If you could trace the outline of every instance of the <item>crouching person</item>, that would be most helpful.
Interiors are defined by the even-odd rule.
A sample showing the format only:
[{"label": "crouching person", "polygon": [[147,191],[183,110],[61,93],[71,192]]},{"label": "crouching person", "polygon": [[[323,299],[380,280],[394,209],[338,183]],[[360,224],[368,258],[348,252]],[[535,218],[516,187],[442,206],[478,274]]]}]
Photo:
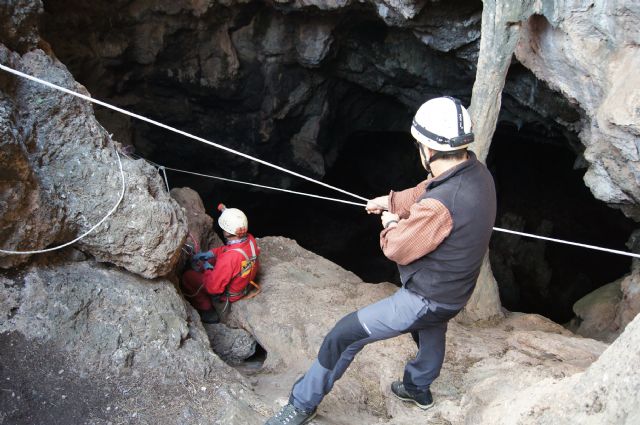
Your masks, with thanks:
[{"label": "crouching person", "polygon": [[234,208],[226,208],[221,203],[218,209],[222,211],[218,223],[223,232],[226,245],[195,254],[192,258],[192,269],[188,270],[183,274],[181,282],[184,294],[198,311],[204,323],[217,323],[222,315],[229,309],[229,305],[245,297],[253,287],[260,289],[254,281],[259,269],[258,257],[260,253],[260,249],[253,235],[248,232],[248,221],[246,216],[241,210]]}]

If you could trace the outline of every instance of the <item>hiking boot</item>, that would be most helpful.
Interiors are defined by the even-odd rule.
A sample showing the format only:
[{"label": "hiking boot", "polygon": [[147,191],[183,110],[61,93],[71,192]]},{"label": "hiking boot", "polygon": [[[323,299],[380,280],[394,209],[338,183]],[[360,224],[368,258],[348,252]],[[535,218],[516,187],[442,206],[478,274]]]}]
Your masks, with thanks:
[{"label": "hiking boot", "polygon": [[412,402],[421,409],[426,410],[432,407],[434,403],[430,390],[428,389],[424,392],[419,393],[414,395],[408,392],[401,381],[396,381],[391,384],[391,390],[395,396],[404,401],[408,401]]},{"label": "hiking boot", "polygon": [[316,408],[311,413],[297,408],[292,404],[288,403],[274,416],[269,419],[264,425],[301,425],[309,423],[316,415]]},{"label": "hiking boot", "polygon": [[208,310],[198,310],[202,322],[208,324],[212,324],[219,323],[219,317],[217,313],[214,308],[212,308]]}]

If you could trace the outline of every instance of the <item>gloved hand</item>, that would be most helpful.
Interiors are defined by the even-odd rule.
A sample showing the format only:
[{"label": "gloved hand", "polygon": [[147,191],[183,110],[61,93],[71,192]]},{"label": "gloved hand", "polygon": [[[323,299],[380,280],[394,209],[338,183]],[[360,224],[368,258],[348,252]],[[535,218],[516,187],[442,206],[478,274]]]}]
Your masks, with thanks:
[{"label": "gloved hand", "polygon": [[391,213],[387,211],[383,211],[385,212],[382,212],[381,221],[384,228],[394,227],[397,226],[399,219],[400,219],[398,215],[396,214]]},{"label": "gloved hand", "polygon": [[215,268],[207,261],[205,261],[202,266],[203,270],[212,270]]},{"label": "gloved hand", "polygon": [[204,264],[208,264],[208,261],[214,257],[213,252],[209,251],[201,252],[196,254],[191,257],[191,268],[196,271],[202,271]]},{"label": "gloved hand", "polygon": [[214,256],[213,252],[209,251],[205,251],[203,252],[199,252],[192,256],[192,261],[205,261],[213,257]]},{"label": "gloved hand", "polygon": [[365,208],[368,214],[374,213],[375,214],[379,214],[385,210],[388,210],[389,196],[385,195],[386,196],[381,196],[368,201]]}]

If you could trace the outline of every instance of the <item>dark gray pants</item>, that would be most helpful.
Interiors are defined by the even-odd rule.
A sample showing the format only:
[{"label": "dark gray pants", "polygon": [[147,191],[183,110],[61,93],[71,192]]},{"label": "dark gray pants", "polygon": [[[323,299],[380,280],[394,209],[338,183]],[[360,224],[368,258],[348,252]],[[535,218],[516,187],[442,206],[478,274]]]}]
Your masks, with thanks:
[{"label": "dark gray pants", "polygon": [[403,380],[406,390],[416,393],[427,390],[431,384],[439,375],[444,358],[447,323],[460,310],[448,310],[430,305],[429,301],[402,287],[394,295],[349,314],[341,319],[328,334],[323,341],[317,358],[304,376],[294,384],[290,400],[296,407],[309,411],[315,409],[352,362],[356,354],[368,343],[386,339],[410,332],[419,339],[419,348],[416,358],[406,364]]}]

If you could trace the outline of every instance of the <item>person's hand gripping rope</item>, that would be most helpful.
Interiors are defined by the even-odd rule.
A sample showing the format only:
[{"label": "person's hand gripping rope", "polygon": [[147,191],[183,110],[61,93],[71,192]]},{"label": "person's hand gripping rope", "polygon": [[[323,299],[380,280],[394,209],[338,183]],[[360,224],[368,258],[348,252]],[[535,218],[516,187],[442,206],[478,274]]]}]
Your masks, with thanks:
[{"label": "person's hand gripping rope", "polygon": [[381,196],[368,201],[365,208],[368,214],[381,214],[381,221],[384,228],[395,227],[399,220],[399,215],[388,212],[389,206],[389,195]]}]

